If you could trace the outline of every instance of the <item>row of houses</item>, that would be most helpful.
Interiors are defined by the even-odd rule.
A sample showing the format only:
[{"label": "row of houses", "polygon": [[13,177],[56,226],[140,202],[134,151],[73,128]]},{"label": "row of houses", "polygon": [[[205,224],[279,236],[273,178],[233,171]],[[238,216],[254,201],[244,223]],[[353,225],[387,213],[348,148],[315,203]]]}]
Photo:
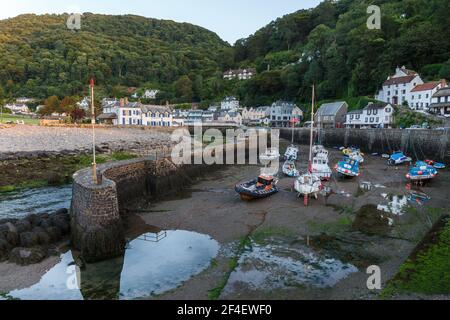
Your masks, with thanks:
[{"label": "row of houses", "polygon": [[315,121],[318,126],[322,128],[341,128],[345,127],[350,128],[369,128],[373,127],[384,128],[392,128],[394,121],[394,108],[391,104],[382,102],[375,103],[371,102],[363,109],[348,112],[348,104],[344,101],[339,101],[335,102],[322,104],[321,106],[315,115]]},{"label": "row of houses", "polygon": [[375,98],[377,100],[395,105],[408,105],[412,110],[428,111],[433,101],[433,96],[441,89],[447,87],[446,80],[435,81],[425,83],[416,71],[410,70],[404,66],[402,67],[397,67],[395,73],[387,78]]},{"label": "row of houses", "polygon": [[276,101],[270,106],[266,106],[254,108],[241,108],[237,99],[233,97],[227,97],[222,101],[220,105],[212,106],[207,110],[191,110],[173,109],[169,106],[147,105],[137,102],[129,102],[127,98],[118,100],[114,99],[103,99],[102,104],[103,112],[98,118],[99,122],[115,125],[139,125],[163,127],[193,125],[203,123],[215,123],[235,125],[246,125],[287,127],[292,119],[302,120],[303,116],[303,111],[292,102],[280,101]]}]

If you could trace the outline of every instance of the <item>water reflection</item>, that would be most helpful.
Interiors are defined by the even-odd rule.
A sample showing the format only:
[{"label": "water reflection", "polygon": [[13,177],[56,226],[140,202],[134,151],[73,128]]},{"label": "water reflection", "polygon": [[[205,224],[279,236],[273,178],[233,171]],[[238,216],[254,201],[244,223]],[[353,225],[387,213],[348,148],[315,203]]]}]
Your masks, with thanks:
[{"label": "water reflection", "polygon": [[408,204],[408,197],[403,195],[396,195],[382,194],[383,198],[389,201],[387,205],[381,205],[383,204],[378,205],[377,209],[384,212],[391,213],[395,215],[403,215],[404,213],[404,209]]},{"label": "water reflection", "polygon": [[62,208],[69,208],[72,195],[72,184],[60,187],[50,187],[31,189],[15,192],[3,194],[0,194],[0,219],[7,218],[22,218],[32,213],[49,212],[55,211]]},{"label": "water reflection", "polygon": [[229,294],[237,288],[243,285],[252,289],[272,290],[272,289],[288,287],[297,287],[302,285],[306,285],[319,288],[325,288],[332,287],[340,281],[358,270],[354,265],[344,263],[336,259],[318,254],[306,247],[297,248],[279,244],[272,244],[262,246],[252,243],[252,248],[244,253],[239,260],[239,264],[235,271],[231,274],[227,285],[224,290],[225,294]]},{"label": "water reflection", "polygon": [[8,294],[15,298],[30,300],[38,300],[123,299],[132,299],[161,294],[177,287],[194,276],[202,272],[210,265],[211,259],[217,256],[219,249],[219,244],[209,236],[187,231],[167,231],[165,236],[155,241],[147,239],[155,239],[156,235],[148,234],[139,237],[129,243],[124,257],[118,258],[95,264],[88,264],[81,270],[74,266],[74,257],[70,251],[61,256],[61,262],[47,272],[37,284],[25,289],[12,291]]}]

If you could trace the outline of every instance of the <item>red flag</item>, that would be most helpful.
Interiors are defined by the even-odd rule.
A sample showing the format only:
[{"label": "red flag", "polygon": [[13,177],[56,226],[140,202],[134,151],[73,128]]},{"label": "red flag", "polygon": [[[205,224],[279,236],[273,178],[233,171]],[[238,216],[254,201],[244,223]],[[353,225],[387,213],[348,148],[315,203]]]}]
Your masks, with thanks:
[{"label": "red flag", "polygon": [[91,78],[90,81],[90,86],[93,87],[94,87],[94,78]]}]

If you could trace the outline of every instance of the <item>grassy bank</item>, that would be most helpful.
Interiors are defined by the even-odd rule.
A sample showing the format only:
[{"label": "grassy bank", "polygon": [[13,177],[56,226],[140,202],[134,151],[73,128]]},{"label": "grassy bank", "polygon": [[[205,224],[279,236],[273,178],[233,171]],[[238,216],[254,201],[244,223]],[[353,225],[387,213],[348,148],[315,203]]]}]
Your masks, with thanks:
[{"label": "grassy bank", "polygon": [[[0,172],[2,172],[2,179],[0,182],[0,193],[15,192],[19,190],[33,188],[43,187],[53,185],[60,185],[72,182],[72,174],[81,169],[91,166],[93,156],[87,155],[74,156],[76,157],[71,156],[43,158],[28,160],[29,159],[5,161],[0,164]],[[123,152],[108,154],[102,154],[97,156],[97,163],[100,164],[108,162],[126,160],[135,158],[136,156],[132,154]]]},{"label": "grassy bank", "polygon": [[445,216],[433,229],[430,233],[406,262],[401,266],[398,274],[388,284],[382,295],[385,299],[398,294],[411,294],[409,293],[431,295],[450,294],[450,216]]},{"label": "grassy bank", "polygon": [[[39,119],[34,119],[22,116],[9,114],[3,114],[3,123],[11,122],[16,123],[16,121],[23,121],[25,124],[30,125],[38,125],[39,123]],[[1,122],[1,118],[0,120]]]}]

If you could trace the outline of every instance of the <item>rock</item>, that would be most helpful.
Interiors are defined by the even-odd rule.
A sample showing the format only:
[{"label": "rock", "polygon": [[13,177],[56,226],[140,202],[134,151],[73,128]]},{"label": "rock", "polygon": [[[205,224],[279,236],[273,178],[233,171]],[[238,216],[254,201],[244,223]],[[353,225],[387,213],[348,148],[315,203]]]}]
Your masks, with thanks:
[{"label": "rock", "polygon": [[63,209],[60,209],[54,212],[54,215],[68,214],[68,210],[65,208],[61,208]]},{"label": "rock", "polygon": [[12,232],[16,233],[18,232],[17,229],[13,223],[9,222],[5,224],[7,225],[5,226],[7,226],[9,231]]},{"label": "rock", "polygon": [[52,225],[56,227],[60,230],[62,234],[66,234],[69,233],[70,229],[70,220],[68,216],[54,215],[56,216],[52,216],[51,219]]},{"label": "rock", "polygon": [[50,219],[42,219],[37,226],[39,226],[45,229],[52,226],[52,223]]},{"label": "rock", "polygon": [[12,250],[9,255],[9,261],[19,265],[24,266],[33,264],[38,263],[45,259],[47,255],[47,250],[41,247],[26,248],[18,247]]},{"label": "rock", "polygon": [[25,220],[21,220],[17,222],[16,222],[15,226],[17,230],[18,233],[21,233],[26,232],[31,230],[32,226],[30,222],[28,220],[24,219]]},{"label": "rock", "polygon": [[11,250],[11,245],[5,240],[4,239],[0,239],[0,261],[4,261],[8,259],[10,248]]},{"label": "rock", "polygon": [[27,220],[33,225],[31,226],[37,226],[41,220],[36,214],[31,214],[27,216],[26,219]]},{"label": "rock", "polygon": [[33,227],[32,233],[36,234],[37,235],[39,244],[44,245],[50,244],[51,242],[51,238],[47,233],[44,228],[40,227],[35,227],[34,229]]},{"label": "rock", "polygon": [[32,232],[25,232],[20,234],[20,246],[25,247],[31,247],[35,246],[39,244],[39,238],[37,234]]},{"label": "rock", "polygon": [[6,240],[10,245],[14,247],[20,244],[20,237],[18,233],[16,232],[14,232],[8,231],[6,235]]},{"label": "rock", "polygon": [[55,242],[61,239],[62,237],[62,231],[56,227],[52,226],[45,228],[45,230],[49,237],[51,242]]}]

